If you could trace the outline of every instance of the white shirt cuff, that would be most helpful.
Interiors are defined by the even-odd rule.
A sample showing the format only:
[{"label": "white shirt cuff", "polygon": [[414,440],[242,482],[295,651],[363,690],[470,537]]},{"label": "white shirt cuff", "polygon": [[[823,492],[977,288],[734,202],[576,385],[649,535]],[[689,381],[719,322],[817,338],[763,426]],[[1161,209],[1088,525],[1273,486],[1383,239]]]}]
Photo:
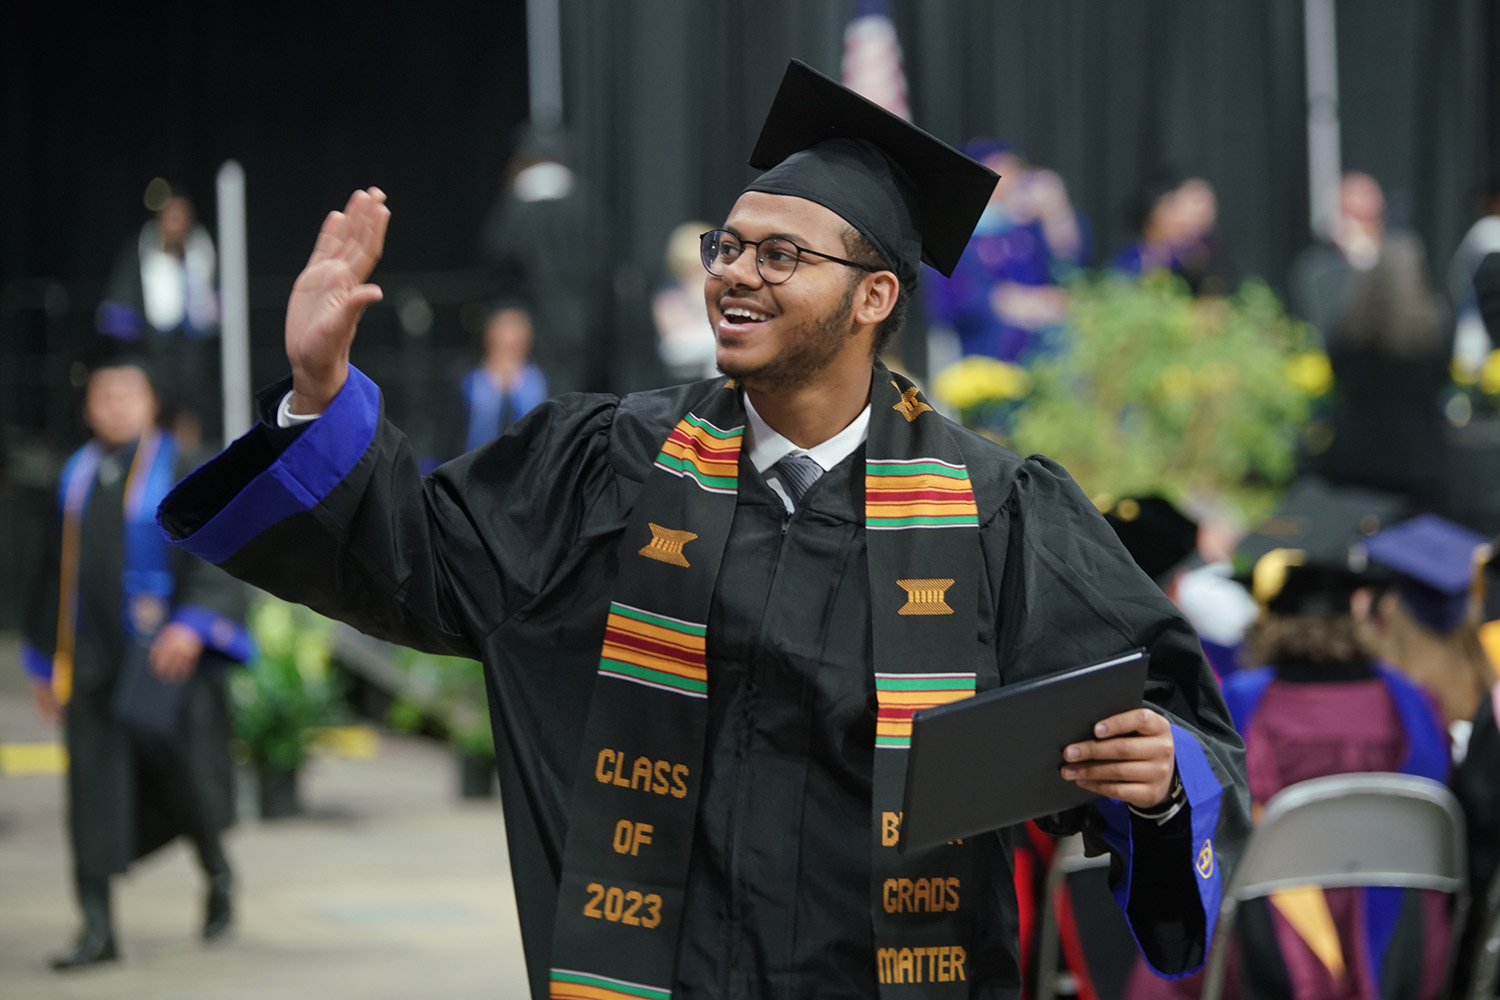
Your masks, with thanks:
[{"label": "white shirt cuff", "polygon": [[293,393],[289,390],[282,398],[278,406],[276,416],[277,426],[281,428],[290,428],[316,420],[322,414],[296,414],[290,411],[291,401]]}]

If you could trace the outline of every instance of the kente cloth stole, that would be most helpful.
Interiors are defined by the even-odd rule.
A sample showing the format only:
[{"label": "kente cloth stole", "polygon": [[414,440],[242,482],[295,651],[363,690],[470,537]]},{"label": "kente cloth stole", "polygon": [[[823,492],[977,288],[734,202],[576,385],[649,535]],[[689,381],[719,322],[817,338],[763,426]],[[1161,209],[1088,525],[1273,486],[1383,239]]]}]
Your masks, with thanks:
[{"label": "kente cloth stole", "polygon": [[[738,389],[722,381],[677,424],[663,445],[636,503],[620,551],[620,574],[608,619],[570,810],[550,968],[550,996],[556,1000],[666,1000],[672,996],[683,903],[704,759],[708,693],[707,626],[711,599],[735,509],[745,413]],[[882,998],[967,997],[972,915],[977,904],[969,848],[961,843],[904,855],[897,848],[912,712],[974,693],[980,558],[976,504],[961,453],[944,423],[907,380],[876,367],[866,465],[866,535],[875,662],[871,666],[877,701],[871,824],[873,955]]]},{"label": "kente cloth stole", "polygon": [[[124,498],[124,530],[123,621],[127,635],[142,639],[151,637],[165,620],[173,588],[168,545],[155,522],[156,509],[174,484],[177,452],[171,435],[154,431],[142,437],[136,447],[127,476]],[[105,453],[96,442],[91,442],[75,453],[64,467],[57,497],[62,516],[59,610],[51,686],[60,705],[68,703],[73,690],[73,662],[78,622],[82,521],[92,486]]]}]

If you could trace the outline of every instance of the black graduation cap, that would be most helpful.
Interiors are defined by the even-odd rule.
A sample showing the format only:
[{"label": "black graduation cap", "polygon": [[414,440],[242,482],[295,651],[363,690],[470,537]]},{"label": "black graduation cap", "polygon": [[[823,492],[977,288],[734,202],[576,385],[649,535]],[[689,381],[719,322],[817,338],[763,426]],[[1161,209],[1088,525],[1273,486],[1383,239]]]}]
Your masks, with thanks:
[{"label": "black graduation cap", "polygon": [[74,370],[73,383],[81,389],[94,373],[105,369],[125,367],[135,367],[143,370],[155,390],[159,379],[156,360],[141,343],[101,335],[93,336],[73,363]]},{"label": "black graduation cap", "polygon": [[748,163],[767,171],[744,189],[805,198],[832,210],[865,236],[880,252],[904,284],[916,281],[919,259],[950,277],[999,178],[994,172],[941,141],[795,59],[789,64]]},{"label": "black graduation cap", "polygon": [[1406,503],[1401,497],[1380,491],[1348,487],[1334,487],[1315,477],[1305,477],[1292,485],[1275,511],[1242,540],[1236,552],[1236,566],[1245,571],[1270,550],[1280,548],[1301,550],[1309,554],[1308,562],[1324,565],[1347,565],[1350,545],[1398,522],[1406,513]]},{"label": "black graduation cap", "polygon": [[1396,587],[1405,605],[1420,623],[1440,635],[1451,634],[1465,618],[1472,590],[1493,553],[1489,539],[1437,515],[1425,514],[1378,533],[1362,544],[1370,561],[1391,571],[1396,576]]},{"label": "black graduation cap", "polygon": [[1138,565],[1159,584],[1169,582],[1162,579],[1196,553],[1198,525],[1162,496],[1150,496],[1121,498],[1105,514],[1105,518]]},{"label": "black graduation cap", "polygon": [[1364,565],[1350,551],[1358,543],[1403,517],[1405,502],[1399,497],[1379,491],[1333,486],[1310,476],[1295,483],[1275,512],[1242,540],[1235,557],[1239,580],[1249,585],[1253,596],[1268,610],[1277,614],[1332,615],[1348,613],[1348,596],[1365,581]]}]

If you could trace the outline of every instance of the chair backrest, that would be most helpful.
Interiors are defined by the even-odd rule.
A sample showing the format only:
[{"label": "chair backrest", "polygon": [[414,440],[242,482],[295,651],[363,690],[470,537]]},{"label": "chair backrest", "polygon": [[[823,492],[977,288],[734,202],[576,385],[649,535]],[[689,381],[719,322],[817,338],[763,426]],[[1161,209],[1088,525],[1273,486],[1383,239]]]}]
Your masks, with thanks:
[{"label": "chair backrest", "polygon": [[1450,791],[1437,781],[1405,774],[1364,772],[1327,776],[1286,787],[1268,803],[1225,890],[1208,962],[1203,1000],[1218,1000],[1237,909],[1241,902],[1302,884],[1325,887],[1384,886],[1434,890],[1455,896],[1455,926],[1461,926],[1468,905],[1464,826],[1461,809]]}]

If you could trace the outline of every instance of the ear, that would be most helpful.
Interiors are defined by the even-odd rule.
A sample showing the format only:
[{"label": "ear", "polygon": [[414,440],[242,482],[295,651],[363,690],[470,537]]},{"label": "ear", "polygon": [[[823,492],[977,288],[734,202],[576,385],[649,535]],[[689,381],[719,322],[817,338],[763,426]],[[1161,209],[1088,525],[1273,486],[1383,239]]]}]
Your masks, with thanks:
[{"label": "ear", "polygon": [[886,270],[867,275],[862,281],[856,295],[852,317],[856,324],[871,326],[877,325],[889,316],[896,303],[899,292],[899,282],[894,273]]}]

